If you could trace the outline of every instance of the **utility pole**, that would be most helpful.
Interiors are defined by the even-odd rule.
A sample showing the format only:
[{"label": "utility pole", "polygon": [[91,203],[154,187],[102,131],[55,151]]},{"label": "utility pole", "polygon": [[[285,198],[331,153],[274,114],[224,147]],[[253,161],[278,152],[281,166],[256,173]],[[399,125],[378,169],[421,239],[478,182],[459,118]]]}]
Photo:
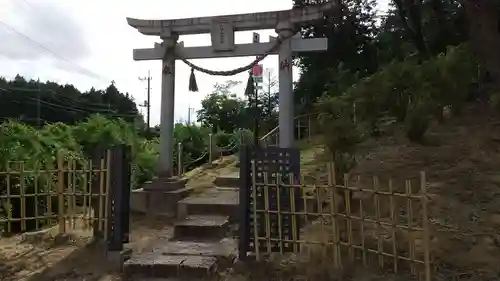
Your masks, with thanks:
[{"label": "utility pole", "polygon": [[143,107],[146,107],[147,111],[147,132],[151,131],[150,130],[150,98],[151,88],[150,84],[151,80],[150,72],[148,69],[148,76],[146,77],[139,77],[138,79],[141,81],[147,81],[147,99],[144,103]]},{"label": "utility pole", "polygon": [[268,85],[268,90],[267,94],[268,98],[268,112],[269,116],[268,117],[270,122],[272,114],[271,110],[272,112],[271,92],[271,70],[269,69],[267,69],[268,79],[267,81]]},{"label": "utility pole", "polygon": [[39,77],[37,80],[37,127],[40,128],[41,128],[41,99],[40,86]]},{"label": "utility pole", "polygon": [[188,119],[187,121],[188,125],[191,125],[191,116],[194,110],[194,108],[190,107],[190,104],[188,107]]}]

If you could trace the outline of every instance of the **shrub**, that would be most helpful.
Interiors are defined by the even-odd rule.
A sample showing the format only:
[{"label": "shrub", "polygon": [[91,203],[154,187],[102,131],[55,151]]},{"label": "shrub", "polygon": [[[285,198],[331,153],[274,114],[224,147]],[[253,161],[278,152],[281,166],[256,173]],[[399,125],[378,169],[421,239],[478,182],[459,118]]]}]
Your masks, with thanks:
[{"label": "shrub", "polygon": [[423,142],[425,134],[429,126],[432,117],[432,113],[434,105],[430,101],[426,100],[421,100],[414,103],[410,104],[405,122],[407,136],[410,141],[421,143]]},{"label": "shrub", "polygon": [[[5,172],[9,167],[13,167],[13,162],[22,163],[24,171],[33,171],[24,177],[24,193],[34,193],[36,188],[38,193],[56,189],[56,178],[54,174],[39,172],[45,169],[55,170],[57,162],[56,156],[60,154],[67,160],[74,160],[79,165],[86,165],[95,147],[108,148],[116,145],[125,144],[132,148],[132,188],[140,187],[144,182],[151,180],[155,173],[159,154],[159,138],[148,140],[140,136],[132,125],[120,119],[109,119],[99,115],[94,115],[84,121],[73,126],[60,123],[50,124],[38,130],[30,126],[21,123],[9,121],[0,124],[0,171]],[[183,145],[183,157],[184,161],[201,158],[199,162],[194,162],[186,168],[190,169],[206,160],[208,157],[200,157],[206,152],[209,129],[200,127],[177,124],[174,128],[174,145],[180,141]],[[0,198],[0,218],[5,217],[9,209],[13,217],[20,217],[20,199],[11,199],[9,204]],[[41,196],[38,201],[30,197],[25,199],[26,216],[34,218],[34,206],[38,206],[39,214],[49,209],[45,202],[45,198]],[[20,177],[10,175],[10,194],[15,195],[21,192]],[[241,134],[248,135],[246,130],[232,134],[219,134],[226,142],[236,142]],[[0,195],[4,195],[7,190],[5,175],[0,175]],[[34,220],[27,223],[27,230],[35,229],[36,225]],[[51,207],[53,212],[57,213],[57,200],[53,199]],[[20,223],[13,223],[13,232],[20,232]],[[176,144],[174,146],[174,157],[178,153]],[[4,226],[0,224],[0,233]]]},{"label": "shrub", "polygon": [[[405,121],[409,139],[413,141],[422,141],[432,116],[442,119],[443,106],[450,106],[455,113],[459,112],[462,105],[466,101],[469,92],[478,79],[478,66],[467,46],[450,47],[446,53],[421,63],[411,58],[401,61],[393,61],[371,76],[362,79],[342,93],[343,100],[356,104],[356,119],[374,135],[380,132],[379,123],[380,118],[393,117],[400,122]],[[338,96],[338,93],[328,93],[329,96]],[[331,103],[339,102],[339,100],[332,99]]]},{"label": "shrub", "polygon": [[363,132],[362,125],[354,122],[353,113],[353,108],[352,103],[348,96],[342,96],[340,97],[325,97],[316,104],[320,113],[318,120],[323,134],[325,138],[325,144],[333,161],[336,163],[336,173],[341,181],[343,174],[348,172],[355,164],[355,156],[354,156],[356,145],[361,142],[364,136]]}]

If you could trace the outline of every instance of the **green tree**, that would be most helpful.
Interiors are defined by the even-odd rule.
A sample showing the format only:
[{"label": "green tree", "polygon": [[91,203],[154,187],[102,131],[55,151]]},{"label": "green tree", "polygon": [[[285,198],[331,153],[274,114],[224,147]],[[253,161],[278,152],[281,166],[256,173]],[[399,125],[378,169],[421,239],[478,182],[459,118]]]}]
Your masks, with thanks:
[{"label": "green tree", "polygon": [[[336,76],[336,71],[342,63],[342,71],[347,71],[356,76],[363,77],[374,72],[378,66],[376,58],[377,52],[373,41],[377,31],[375,23],[376,17],[374,0],[344,0],[332,11],[325,16],[323,20],[303,29],[302,34],[303,38],[316,37],[328,37],[328,50],[323,53],[301,55],[298,61],[298,65],[301,70],[301,76],[295,88],[296,94],[296,101],[299,111],[309,111],[313,103],[324,93],[331,78]],[[294,0],[294,6],[299,7],[324,2],[323,0]]]},{"label": "green tree", "polygon": [[197,113],[198,121],[204,126],[211,128],[213,133],[217,133],[218,131],[231,132],[235,131],[236,129],[244,127],[245,123],[246,103],[245,101],[237,97],[233,91],[235,86],[239,85],[242,82],[236,81],[228,81],[222,84],[217,83],[214,87],[213,91],[201,102],[201,108]]},{"label": "green tree", "polygon": [[50,81],[44,82],[39,82],[32,80],[28,81],[18,74],[11,82],[0,76],[0,118],[3,120],[10,119],[14,119],[30,125],[38,125],[40,119],[40,124],[60,122],[67,124],[75,124],[84,120],[94,114],[98,113],[109,118],[121,118],[130,123],[136,123],[138,127],[143,127],[139,125],[144,123],[141,115],[139,114],[135,103],[128,93],[121,93],[113,83],[103,91],[92,88],[87,92],[82,93],[72,85],[61,85]]}]

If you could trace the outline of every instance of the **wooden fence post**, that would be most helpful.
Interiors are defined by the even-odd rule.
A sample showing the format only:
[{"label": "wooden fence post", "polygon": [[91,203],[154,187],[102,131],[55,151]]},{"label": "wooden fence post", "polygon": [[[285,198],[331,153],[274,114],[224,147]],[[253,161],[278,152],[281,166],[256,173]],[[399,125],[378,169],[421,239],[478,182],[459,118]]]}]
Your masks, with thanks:
[{"label": "wooden fence post", "polygon": [[208,154],[209,152],[209,164],[212,164],[213,160],[213,135],[211,132],[209,135]]},{"label": "wooden fence post", "polygon": [[58,178],[57,183],[58,205],[58,216],[59,234],[62,234],[66,232],[65,208],[64,199],[64,169],[65,171],[64,164],[64,157],[61,153],[57,153],[57,164]]},{"label": "wooden fence post", "polygon": [[178,176],[180,179],[183,175],[183,168],[184,170],[183,163],[183,147],[181,142],[178,143],[177,158],[177,164]]},{"label": "wooden fence post", "polygon": [[[98,146],[93,149],[92,155],[92,163],[90,172],[92,176],[91,188],[90,193],[91,207],[93,211],[93,220],[92,224],[93,232],[93,236],[94,240],[103,238],[103,234],[100,227],[101,223],[99,219],[99,214],[103,211],[100,207],[100,184],[105,179],[100,179],[104,176],[105,177],[101,171],[101,161],[104,156],[105,158],[105,151],[102,146]],[[110,169],[107,166],[106,169]]]}]

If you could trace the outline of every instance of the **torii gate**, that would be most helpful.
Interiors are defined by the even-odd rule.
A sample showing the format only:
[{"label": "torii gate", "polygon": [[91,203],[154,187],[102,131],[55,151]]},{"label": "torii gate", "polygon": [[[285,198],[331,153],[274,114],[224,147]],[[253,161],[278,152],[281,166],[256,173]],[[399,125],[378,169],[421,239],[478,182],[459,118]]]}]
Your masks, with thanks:
[{"label": "torii gate", "polygon": [[[273,54],[279,54],[279,147],[285,148],[292,147],[294,140],[294,109],[292,63],[293,53],[315,51],[322,51],[327,49],[327,38],[304,39],[294,36],[297,32],[297,28],[309,22],[322,19],[325,12],[333,9],[336,4],[330,1],[326,3],[288,10],[247,14],[168,20],[146,20],[127,18],[127,23],[144,35],[159,36],[163,42],[159,44],[155,43],[154,48],[133,50],[133,59],[137,61],[146,60],[162,60],[162,69],[160,139],[160,152],[159,173],[170,178],[173,165],[174,92],[175,86],[175,60],[180,59],[193,68],[209,74],[229,76],[246,71],[268,55]],[[225,72],[206,70],[190,63],[188,59],[239,57],[245,56],[260,56],[253,62],[245,67]],[[271,38],[269,43],[235,44],[234,32],[239,31],[264,30],[262,29],[274,29],[278,34],[278,38]],[[211,33],[212,46],[194,47],[184,47],[183,42],[177,42],[179,35],[205,34]]]}]

